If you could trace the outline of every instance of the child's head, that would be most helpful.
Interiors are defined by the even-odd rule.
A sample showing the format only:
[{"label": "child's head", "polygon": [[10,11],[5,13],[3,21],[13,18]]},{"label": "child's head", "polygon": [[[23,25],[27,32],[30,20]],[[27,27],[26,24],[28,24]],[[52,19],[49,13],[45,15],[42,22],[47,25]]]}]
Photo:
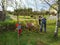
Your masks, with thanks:
[{"label": "child's head", "polygon": [[21,24],[19,21],[18,24]]}]

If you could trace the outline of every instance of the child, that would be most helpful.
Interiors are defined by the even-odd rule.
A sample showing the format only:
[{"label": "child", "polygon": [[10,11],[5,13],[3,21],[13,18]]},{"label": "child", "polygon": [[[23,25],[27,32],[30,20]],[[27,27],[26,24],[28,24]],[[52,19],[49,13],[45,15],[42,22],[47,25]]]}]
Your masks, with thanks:
[{"label": "child", "polygon": [[22,33],[21,24],[19,23],[17,24],[16,25],[16,26],[18,30],[18,34],[20,35]]}]

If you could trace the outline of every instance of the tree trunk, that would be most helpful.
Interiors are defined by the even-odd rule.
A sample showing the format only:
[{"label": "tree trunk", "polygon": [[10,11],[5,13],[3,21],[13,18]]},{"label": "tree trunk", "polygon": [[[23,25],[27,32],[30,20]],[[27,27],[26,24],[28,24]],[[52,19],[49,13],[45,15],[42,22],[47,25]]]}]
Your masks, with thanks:
[{"label": "tree trunk", "polygon": [[4,21],[6,17],[6,13],[4,4],[4,0],[2,0],[1,4],[2,2],[2,11],[1,12],[3,13],[0,13],[1,19],[0,17],[0,21]]},{"label": "tree trunk", "polygon": [[60,9],[60,0],[57,1],[58,5],[58,9],[57,14],[56,24],[56,28],[54,33],[54,37],[57,37],[58,35],[58,29],[59,21]]}]

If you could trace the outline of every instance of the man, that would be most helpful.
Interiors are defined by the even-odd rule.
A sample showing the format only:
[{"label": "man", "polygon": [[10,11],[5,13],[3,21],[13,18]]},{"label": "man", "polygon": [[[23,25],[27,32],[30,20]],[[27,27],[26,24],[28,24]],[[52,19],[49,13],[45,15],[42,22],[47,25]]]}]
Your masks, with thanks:
[{"label": "man", "polygon": [[44,28],[44,32],[46,32],[46,18],[42,17],[41,22],[40,31],[41,33],[43,28]]}]

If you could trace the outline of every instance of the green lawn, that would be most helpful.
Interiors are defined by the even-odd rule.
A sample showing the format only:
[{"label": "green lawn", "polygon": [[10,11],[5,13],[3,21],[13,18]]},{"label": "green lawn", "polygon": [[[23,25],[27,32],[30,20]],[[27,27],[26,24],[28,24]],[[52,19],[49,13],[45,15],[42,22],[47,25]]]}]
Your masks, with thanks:
[{"label": "green lawn", "polygon": [[[23,31],[20,37],[19,38],[19,44],[22,45],[60,45],[60,30],[59,28],[58,38],[54,38],[53,36],[55,28],[55,21],[49,21],[48,19],[47,24],[47,33],[41,32],[43,33],[39,32],[34,32],[26,30],[23,30]],[[4,32],[0,33],[0,45],[18,45],[18,36],[17,31],[6,31],[8,32]]]}]

